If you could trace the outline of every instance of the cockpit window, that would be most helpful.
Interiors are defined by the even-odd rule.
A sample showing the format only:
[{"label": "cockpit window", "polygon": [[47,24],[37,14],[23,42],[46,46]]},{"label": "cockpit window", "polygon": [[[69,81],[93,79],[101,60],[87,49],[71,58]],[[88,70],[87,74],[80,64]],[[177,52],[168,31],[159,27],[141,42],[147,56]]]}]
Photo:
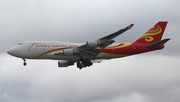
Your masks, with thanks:
[{"label": "cockpit window", "polygon": [[18,43],[18,45],[22,45],[22,43]]}]

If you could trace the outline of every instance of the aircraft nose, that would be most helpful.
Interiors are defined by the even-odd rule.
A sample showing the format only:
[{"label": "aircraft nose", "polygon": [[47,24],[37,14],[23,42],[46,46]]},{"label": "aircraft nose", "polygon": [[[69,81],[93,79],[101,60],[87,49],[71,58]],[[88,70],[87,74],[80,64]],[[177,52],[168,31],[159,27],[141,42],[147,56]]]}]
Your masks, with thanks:
[{"label": "aircraft nose", "polygon": [[9,54],[13,56],[18,56],[18,49],[14,47],[12,48],[11,48],[6,52]]}]

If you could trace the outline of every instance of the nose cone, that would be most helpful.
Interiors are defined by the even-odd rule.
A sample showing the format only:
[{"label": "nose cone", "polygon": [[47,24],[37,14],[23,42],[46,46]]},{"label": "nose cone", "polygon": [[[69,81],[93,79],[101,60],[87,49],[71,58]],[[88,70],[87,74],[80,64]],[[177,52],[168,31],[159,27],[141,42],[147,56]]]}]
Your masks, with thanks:
[{"label": "nose cone", "polygon": [[6,52],[9,54],[16,57],[18,56],[18,49],[14,47],[12,48],[11,48]]}]

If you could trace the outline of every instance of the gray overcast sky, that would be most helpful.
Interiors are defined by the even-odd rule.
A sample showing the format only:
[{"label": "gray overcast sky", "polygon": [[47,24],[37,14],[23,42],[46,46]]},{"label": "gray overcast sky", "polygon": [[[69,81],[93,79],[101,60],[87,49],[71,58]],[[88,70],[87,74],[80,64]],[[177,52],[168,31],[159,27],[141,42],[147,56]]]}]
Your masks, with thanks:
[{"label": "gray overcast sky", "polygon": [[[92,0],[90,1],[82,0],[5,0],[0,0],[0,59],[0,101],[3,102],[60,102],[137,102],[180,102],[180,53],[180,39],[179,35],[180,31],[180,11],[180,1],[176,0],[153,0],[149,1],[139,0]],[[57,67],[57,61],[42,60],[42,61],[28,60],[28,66],[24,68],[21,59],[15,58],[6,54],[7,49],[22,41],[40,41],[42,40],[76,42],[84,42],[102,37],[106,35],[114,32],[132,23],[135,24],[133,28],[122,35],[116,38],[116,42],[131,42],[135,40],[156,23],[161,20],[169,21],[163,38],[172,38],[166,45],[166,48],[160,51],[157,51],[135,56],[112,60],[102,62],[101,64],[95,64],[91,67],[86,69],[80,70],[73,66],[67,68],[61,69]]]}]

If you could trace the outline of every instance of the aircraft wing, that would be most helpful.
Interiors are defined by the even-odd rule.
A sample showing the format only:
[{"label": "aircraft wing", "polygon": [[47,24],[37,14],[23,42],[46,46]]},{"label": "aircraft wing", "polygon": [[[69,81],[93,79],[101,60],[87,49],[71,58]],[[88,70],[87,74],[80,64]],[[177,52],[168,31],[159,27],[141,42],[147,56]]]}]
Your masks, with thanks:
[{"label": "aircraft wing", "polygon": [[119,31],[113,33],[99,39],[100,40],[102,40],[103,41],[112,39],[118,36],[128,30],[131,29],[134,24],[130,24],[130,25],[124,28],[119,30]]},{"label": "aircraft wing", "polygon": [[[124,28],[119,30],[120,31],[115,32],[104,37],[98,39],[98,40],[92,42],[97,42],[98,47],[97,45],[97,47],[104,48],[110,45],[116,41],[112,40],[113,39],[126,31],[130,29],[131,29],[134,24],[130,24],[130,25]],[[88,44],[87,43],[83,45],[78,47],[79,48],[83,48],[88,47]],[[91,44],[91,41],[90,42]]]},{"label": "aircraft wing", "polygon": [[92,57],[97,57],[95,56],[99,55],[100,51],[95,48],[104,48],[110,45],[116,41],[112,40],[113,39],[123,33],[131,28],[133,28],[131,27],[135,24],[130,24],[130,25],[124,28],[119,30],[120,31],[115,32],[104,37],[97,39],[99,40],[91,41],[87,41],[87,43],[83,45],[79,46],[73,50],[81,55],[79,56],[90,56],[87,58]]}]

